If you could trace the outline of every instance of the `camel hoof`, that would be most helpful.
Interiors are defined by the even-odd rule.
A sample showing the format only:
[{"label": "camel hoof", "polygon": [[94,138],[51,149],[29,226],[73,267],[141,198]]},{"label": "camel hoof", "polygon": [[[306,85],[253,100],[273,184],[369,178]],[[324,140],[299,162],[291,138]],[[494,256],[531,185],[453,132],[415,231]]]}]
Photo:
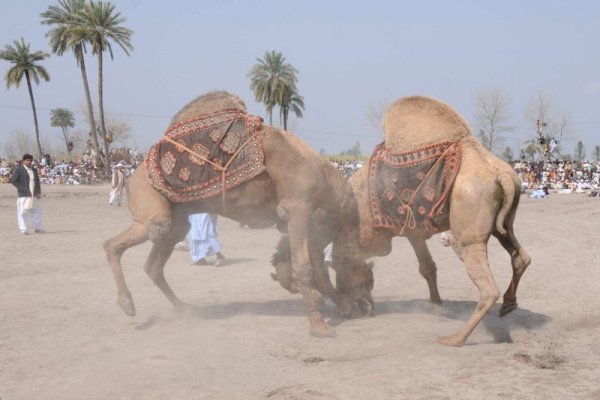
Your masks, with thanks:
[{"label": "camel hoof", "polygon": [[461,347],[465,344],[464,340],[460,340],[455,338],[452,336],[448,337],[438,337],[436,341],[438,343],[443,345],[457,347]]},{"label": "camel hoof", "polygon": [[319,312],[310,312],[309,315],[309,322],[310,326],[309,333],[312,336],[318,338],[327,338],[335,336],[335,330],[328,325],[325,321],[322,316]]},{"label": "camel hoof", "polygon": [[436,297],[431,297],[430,300],[431,303],[437,305],[442,305],[442,301],[440,297],[438,296]]},{"label": "camel hoof", "polygon": [[324,326],[315,327],[311,327],[309,331],[310,336],[317,338],[331,338],[336,336],[336,333],[334,329],[325,324]]},{"label": "camel hoof", "polygon": [[117,302],[120,307],[124,312],[127,315],[132,317],[136,315],[136,311],[134,303],[130,295],[124,295],[118,297]]},{"label": "camel hoof", "polygon": [[504,303],[501,308],[500,311],[499,316],[502,317],[508,314],[517,308],[518,306],[517,302],[513,302],[509,303]]}]

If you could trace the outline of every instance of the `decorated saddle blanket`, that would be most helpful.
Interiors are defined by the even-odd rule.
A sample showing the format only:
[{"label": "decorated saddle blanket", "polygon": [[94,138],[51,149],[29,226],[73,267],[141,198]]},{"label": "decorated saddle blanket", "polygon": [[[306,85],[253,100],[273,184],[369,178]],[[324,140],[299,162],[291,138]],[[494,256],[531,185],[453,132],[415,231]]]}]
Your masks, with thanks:
[{"label": "decorated saddle blanket", "polygon": [[186,202],[211,197],[233,188],[251,179],[265,170],[263,144],[259,132],[261,128],[261,118],[236,110],[230,110],[181,122],[171,127],[160,141],[151,147],[144,161],[148,180],[152,186],[173,202]]},{"label": "decorated saddle blanket", "polygon": [[370,159],[368,180],[369,192],[369,206],[374,227],[390,229],[400,236],[406,229],[420,228],[433,232],[439,232],[438,218],[446,207],[450,191],[460,167],[462,142],[446,142],[425,147],[414,151],[403,153],[392,153],[382,143],[376,147]]}]

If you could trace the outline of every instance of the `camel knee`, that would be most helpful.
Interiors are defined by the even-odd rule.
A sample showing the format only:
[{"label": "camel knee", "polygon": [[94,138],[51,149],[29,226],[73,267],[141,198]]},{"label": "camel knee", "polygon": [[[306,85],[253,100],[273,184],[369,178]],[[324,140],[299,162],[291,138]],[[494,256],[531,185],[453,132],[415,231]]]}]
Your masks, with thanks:
[{"label": "camel knee", "polygon": [[125,251],[128,248],[125,242],[117,242],[112,239],[108,239],[103,244],[103,248],[108,258],[115,257],[120,257]]},{"label": "camel knee", "polygon": [[294,279],[294,281],[301,285],[308,286],[310,285],[312,278],[312,269],[309,264],[305,264],[293,269],[292,272],[292,276]]},{"label": "camel knee", "polygon": [[163,217],[156,219],[152,220],[147,227],[148,235],[150,239],[153,243],[159,243],[164,237],[166,235],[171,231],[172,226],[172,222],[171,218]]},{"label": "camel knee", "polygon": [[435,278],[437,275],[437,268],[436,264],[432,259],[430,262],[424,263],[420,263],[419,266],[419,273],[426,279],[431,278]]},{"label": "camel knee", "polygon": [[499,288],[495,287],[488,290],[481,292],[477,309],[487,309],[491,307],[500,297],[500,293]]},{"label": "camel knee", "polygon": [[516,271],[520,274],[522,274],[530,264],[531,262],[531,257],[521,248],[516,252],[512,259],[513,266]]}]

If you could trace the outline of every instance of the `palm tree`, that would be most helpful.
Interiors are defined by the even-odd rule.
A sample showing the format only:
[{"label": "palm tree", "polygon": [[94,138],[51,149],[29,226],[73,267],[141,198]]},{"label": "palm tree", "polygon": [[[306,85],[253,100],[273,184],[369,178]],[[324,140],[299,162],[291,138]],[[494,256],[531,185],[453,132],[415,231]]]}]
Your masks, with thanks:
[{"label": "palm tree", "polygon": [[295,86],[297,79],[296,74],[298,71],[290,64],[285,62],[285,58],[280,52],[272,51],[266,51],[262,59],[257,57],[258,63],[253,66],[247,75],[251,80],[250,89],[254,92],[256,101],[260,102],[265,104],[267,113],[269,117],[269,122],[272,126],[272,111],[275,105],[282,105],[284,98],[290,91],[295,92]]},{"label": "palm tree", "polygon": [[[113,52],[111,42],[117,45],[129,56],[133,48],[130,41],[133,31],[121,25],[127,20],[120,13],[115,11],[115,7],[111,2],[101,0],[97,1],[93,0],[85,6],[85,10],[82,14],[82,24],[92,48],[93,53],[97,55],[98,61],[98,106],[100,127],[104,145],[104,151],[107,162],[109,159],[109,145],[112,140],[112,136],[107,133],[104,115],[103,98],[103,53],[108,52],[113,60]],[[108,161],[105,165],[105,171],[107,175],[110,173],[110,167]]]},{"label": "palm tree", "polygon": [[97,165],[107,164],[106,159],[101,157],[100,147],[98,141],[93,105],[91,99],[86,69],[84,54],[86,51],[87,32],[82,28],[81,16],[85,7],[85,0],[58,0],[58,5],[49,6],[48,10],[41,14],[42,20],[42,24],[48,25],[53,27],[45,35],[49,40],[52,52],[62,57],[65,52],[70,51],[75,55],[76,61],[81,73],[84,88],[90,132],[91,144],[95,152],[95,160]]},{"label": "palm tree", "polygon": [[67,151],[70,159],[71,159],[71,153],[73,148],[73,144],[69,137],[67,128],[75,126],[75,119],[73,114],[70,110],[63,108],[57,108],[51,110],[51,127],[59,127],[61,128]]},{"label": "palm tree", "polygon": [[295,86],[291,87],[287,87],[284,92],[280,106],[280,116],[283,122],[283,129],[287,130],[288,115],[290,111],[294,113],[298,118],[302,118],[303,114],[302,112],[304,109],[304,101],[303,97],[299,95],[296,91]]},{"label": "palm tree", "polygon": [[38,84],[41,78],[48,82],[50,78],[45,68],[36,63],[45,59],[51,55],[42,51],[30,52],[30,44],[25,42],[23,38],[19,40],[12,41],[14,46],[6,45],[4,50],[0,52],[0,58],[14,64],[6,73],[5,78],[7,89],[14,85],[18,89],[23,78],[26,80],[34,118],[35,131],[39,157],[41,158],[43,154],[40,139],[36,108],[32,89],[31,80]]}]

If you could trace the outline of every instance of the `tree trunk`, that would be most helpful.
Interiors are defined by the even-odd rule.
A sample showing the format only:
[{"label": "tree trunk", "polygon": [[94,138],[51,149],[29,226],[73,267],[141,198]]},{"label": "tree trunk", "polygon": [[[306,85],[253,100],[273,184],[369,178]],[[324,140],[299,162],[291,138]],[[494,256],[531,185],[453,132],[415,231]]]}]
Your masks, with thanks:
[{"label": "tree trunk", "polygon": [[101,44],[99,44],[98,57],[98,97],[99,115],[101,132],[103,144],[104,152],[104,166],[105,178],[111,175],[110,166],[110,162],[109,143],[105,123],[103,103],[103,53],[101,49]]},{"label": "tree trunk", "polygon": [[97,136],[96,127],[93,111],[93,106],[91,100],[84,59],[82,49],[77,49],[77,56],[82,76],[84,87],[86,101],[88,112],[88,123],[90,127],[90,134],[92,141],[92,145],[96,154],[95,155],[95,161],[98,168],[102,168],[102,161],[100,153],[100,149]]},{"label": "tree trunk", "polygon": [[28,71],[25,71],[25,75],[27,83],[30,99],[32,107],[34,121],[36,138],[38,153],[40,160],[43,156],[39,133],[39,129],[36,110],[34,98],[30,79]]},{"label": "tree trunk", "polygon": [[286,108],[285,107],[282,111],[283,117],[283,128],[286,132],[287,130],[287,126],[288,114],[289,110]]},{"label": "tree trunk", "polygon": [[61,126],[62,131],[64,140],[65,140],[65,144],[68,155],[69,161],[72,161],[71,152],[71,151],[69,148],[69,143],[66,126]]}]

